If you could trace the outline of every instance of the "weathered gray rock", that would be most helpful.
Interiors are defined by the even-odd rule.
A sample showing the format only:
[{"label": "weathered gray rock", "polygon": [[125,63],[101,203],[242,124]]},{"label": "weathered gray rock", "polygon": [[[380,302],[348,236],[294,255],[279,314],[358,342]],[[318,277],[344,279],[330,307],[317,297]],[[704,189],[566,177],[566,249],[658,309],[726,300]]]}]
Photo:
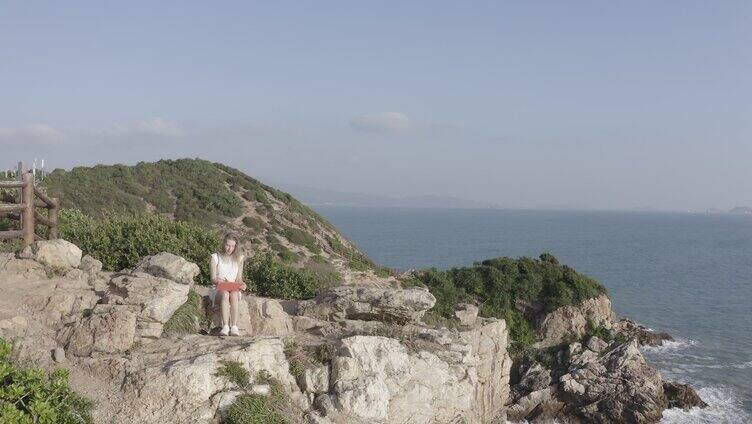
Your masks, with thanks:
[{"label": "weathered gray rock", "polygon": [[35,260],[45,265],[55,268],[67,269],[72,268],[78,268],[81,262],[82,252],[78,246],[63,239],[56,239],[54,240],[40,240],[35,243]]},{"label": "weathered gray rock", "polygon": [[516,388],[517,388],[526,392],[535,392],[546,388],[551,384],[552,380],[550,371],[539,363],[535,363],[526,370]]},{"label": "weathered gray rock", "polygon": [[286,313],[280,300],[258,297],[250,295],[244,295],[244,301],[247,306],[248,316],[247,331],[255,335],[282,336],[292,333],[295,329],[292,317]]},{"label": "weathered gray rock", "polygon": [[623,318],[614,324],[613,330],[622,334],[628,338],[635,338],[641,346],[661,346],[664,342],[673,340],[672,336],[665,332],[657,332],[646,327],[629,318]]},{"label": "weathered gray rock", "polygon": [[468,326],[472,325],[476,322],[478,315],[479,310],[478,307],[470,304],[461,304],[458,309],[454,313],[455,317],[459,320],[460,325]]},{"label": "weathered gray rock", "polygon": [[664,390],[668,403],[668,408],[680,408],[686,411],[695,407],[704,408],[708,406],[708,404],[702,400],[694,389],[688,384],[673,382],[664,382],[663,385]]},{"label": "weathered gray rock", "polygon": [[[122,386],[120,403],[107,422],[128,424],[167,423],[206,423],[214,417],[220,406],[226,407],[237,389],[225,378],[216,374],[223,360],[237,361],[254,376],[264,370],[281,383],[283,388],[290,394],[295,408],[302,411],[308,407],[307,399],[299,392],[295,380],[289,373],[289,365],[283,352],[284,344],[280,338],[264,338],[231,344],[215,339],[202,344],[203,337],[195,336],[181,342],[186,345],[199,343],[200,347],[194,351],[176,358],[155,357],[155,361],[140,366],[133,364],[134,369],[126,376]],[[225,396],[222,392],[231,392]]]},{"label": "weathered gray rock", "polygon": [[79,268],[90,275],[95,275],[102,270],[103,266],[102,262],[96,259],[89,255],[84,255],[81,260]]},{"label": "weathered gray rock", "polygon": [[199,275],[200,271],[199,266],[181,257],[168,252],[161,252],[159,254],[145,257],[136,267],[133,271],[140,272],[145,272],[154,276],[169,279],[182,284],[192,285],[195,277]]},{"label": "weathered gray rock", "polygon": [[3,254],[0,258],[0,273],[3,277],[1,282],[9,282],[31,280],[46,279],[47,275],[43,265],[31,259],[16,258],[13,254]]},{"label": "weathered gray rock", "polygon": [[130,307],[119,305],[97,305],[93,310],[90,316],[84,318],[72,327],[64,330],[62,338],[68,339],[67,350],[76,356],[88,356],[94,352],[107,353],[118,353],[126,351],[136,341],[136,325],[137,315]]},{"label": "weathered gray rock", "polygon": [[600,352],[604,349],[608,347],[608,343],[601,339],[596,336],[592,336],[588,339],[587,344],[587,348],[592,351],[596,352]]},{"label": "weathered gray rock", "polygon": [[[500,412],[508,395],[509,369],[512,361],[506,353],[507,339],[505,322],[493,320],[478,328],[457,334],[454,342],[447,345],[446,351],[430,352],[426,350],[412,351],[395,339],[377,336],[355,336],[344,338],[332,365],[329,396],[338,415],[350,417],[352,422],[391,423],[424,423],[465,421],[470,422],[488,422]],[[331,411],[323,414],[328,417]]]},{"label": "weathered gray rock", "polygon": [[65,351],[62,347],[58,347],[53,350],[53,360],[58,363],[64,362],[65,358]]},{"label": "weathered gray rock", "polygon": [[301,302],[299,306],[299,314],[323,320],[343,320],[347,319],[360,320],[373,320],[407,322],[414,322],[419,320],[427,310],[435,305],[436,299],[427,290],[415,288],[407,289],[382,288],[367,286],[339,286],[324,293],[312,300]]},{"label": "weathered gray rock", "polygon": [[540,341],[536,343],[536,347],[550,347],[561,343],[572,335],[578,338],[584,335],[587,330],[587,321],[589,317],[595,325],[600,325],[609,329],[614,325],[615,318],[608,295],[603,294],[597,297],[585,300],[580,305],[562,307],[540,317],[536,323],[536,331]]},{"label": "weathered gray rock", "polygon": [[329,368],[326,364],[319,367],[306,369],[298,379],[298,384],[304,392],[316,394],[329,392]]},{"label": "weathered gray rock", "polygon": [[660,373],[647,364],[639,350],[636,341],[632,340],[608,351],[578,366],[560,378],[560,389],[570,414],[581,417],[587,422],[612,423],[653,423],[658,422],[667,403],[665,397]]},{"label": "weathered gray rock", "polygon": [[164,324],[186,300],[190,289],[187,285],[176,282],[170,279],[162,278],[139,272],[135,272],[131,274],[118,276],[111,280],[112,293],[110,302],[131,305],[137,307],[138,315],[140,321],[158,322]]}]

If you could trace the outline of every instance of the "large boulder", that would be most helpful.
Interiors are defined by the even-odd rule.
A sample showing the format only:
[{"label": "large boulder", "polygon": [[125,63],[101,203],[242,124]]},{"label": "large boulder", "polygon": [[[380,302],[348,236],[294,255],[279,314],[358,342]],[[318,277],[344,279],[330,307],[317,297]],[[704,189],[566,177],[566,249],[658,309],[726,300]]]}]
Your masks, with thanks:
[{"label": "large boulder", "polygon": [[344,419],[348,422],[389,423],[479,422],[489,422],[501,411],[508,395],[511,360],[507,354],[507,335],[505,321],[490,320],[473,329],[448,336],[430,332],[433,349],[410,348],[396,339],[380,336],[358,335],[344,338],[331,363],[330,388],[328,393],[317,395],[315,403],[328,420]]},{"label": "large boulder", "polygon": [[189,286],[174,281],[170,279],[156,277],[143,273],[135,272],[131,274],[118,276],[112,279],[110,283],[112,290],[110,301],[135,306],[141,321],[150,321],[164,324],[174,313],[177,309],[187,301]]},{"label": "large boulder", "polygon": [[586,350],[570,359],[571,370],[560,378],[559,389],[571,415],[581,417],[585,422],[616,423],[628,422],[633,423],[658,423],[667,404],[660,372],[648,365],[638,348],[638,343],[633,339],[582,362],[582,356],[592,351]]},{"label": "large boulder", "polygon": [[686,411],[695,407],[704,408],[708,406],[708,404],[702,400],[694,389],[689,384],[674,382],[664,382],[663,384],[664,392],[668,401],[668,408],[680,408]]},{"label": "large boulder", "polygon": [[100,305],[95,306],[90,315],[84,318],[74,325],[63,330],[61,338],[67,339],[67,350],[76,356],[88,356],[94,353],[118,353],[123,352],[130,348],[136,340],[136,325],[137,315],[131,308],[121,305]]},{"label": "large boulder", "polygon": [[247,316],[248,320],[246,329],[250,334],[270,336],[283,336],[292,333],[294,329],[293,319],[285,310],[280,300],[251,296],[244,296],[248,312]]},{"label": "large boulder", "polygon": [[63,239],[55,239],[53,240],[41,240],[36,242],[35,247],[35,259],[39,262],[50,267],[63,269],[78,268],[81,262],[82,256],[82,252],[80,248],[74,244]]},{"label": "large boulder", "polygon": [[132,424],[169,423],[204,424],[214,419],[221,407],[226,407],[230,398],[237,395],[237,388],[217,372],[223,361],[237,361],[255,377],[262,369],[281,383],[284,390],[290,394],[293,405],[300,411],[309,405],[298,389],[295,380],[289,372],[289,365],[284,353],[284,344],[280,338],[263,338],[244,341],[227,341],[199,336],[190,336],[171,348],[178,352],[172,357],[165,357],[161,350],[166,347],[153,345],[155,349],[143,351],[141,361],[133,361],[120,389],[118,405],[111,410],[112,417],[102,417],[104,422]]},{"label": "large boulder", "polygon": [[323,293],[313,300],[301,302],[299,308],[299,314],[323,320],[367,320],[394,321],[404,323],[417,321],[435,304],[436,299],[428,290],[417,288],[404,289],[382,288],[367,286],[340,286]]},{"label": "large boulder", "polygon": [[596,297],[588,299],[575,306],[564,306],[538,318],[536,324],[536,332],[539,338],[536,347],[544,348],[558,345],[573,336],[579,338],[587,333],[588,319],[594,324],[609,329],[613,327],[615,320],[615,315],[612,309],[611,303],[607,295],[603,294]]},{"label": "large boulder", "polygon": [[[70,323],[60,331],[60,339],[67,343],[71,353],[78,356],[87,356],[95,352],[106,353],[126,352],[136,341],[142,344],[151,342],[161,337],[164,325],[170,319],[177,309],[187,301],[189,286],[164,278],[155,277],[145,273],[137,272],[130,274],[118,275],[113,277],[88,316]],[[73,309],[67,303],[75,293],[63,292],[59,303],[68,311]],[[85,298],[91,302],[90,297]]]},{"label": "large boulder", "polygon": [[198,265],[172,253],[166,252],[161,253],[143,258],[141,262],[136,267],[134,271],[139,272],[145,272],[154,276],[169,279],[182,284],[192,285],[195,277],[199,275],[200,271]]}]

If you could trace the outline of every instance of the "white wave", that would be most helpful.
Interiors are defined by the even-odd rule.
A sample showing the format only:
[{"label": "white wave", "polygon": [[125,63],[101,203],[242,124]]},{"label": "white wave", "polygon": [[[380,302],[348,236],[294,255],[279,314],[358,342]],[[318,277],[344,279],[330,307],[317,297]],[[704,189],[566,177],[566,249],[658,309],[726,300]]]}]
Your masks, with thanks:
[{"label": "white wave", "polygon": [[699,395],[709,406],[706,408],[693,408],[687,411],[677,408],[667,409],[663,413],[661,424],[728,424],[747,423],[752,422],[752,415],[742,409],[742,402],[734,391],[727,387],[712,386],[699,388],[697,391]]},{"label": "white wave", "polygon": [[685,348],[696,345],[697,341],[690,339],[679,338],[669,341],[664,341],[662,345],[658,346],[644,346],[640,348],[644,351],[651,353],[662,353]]}]

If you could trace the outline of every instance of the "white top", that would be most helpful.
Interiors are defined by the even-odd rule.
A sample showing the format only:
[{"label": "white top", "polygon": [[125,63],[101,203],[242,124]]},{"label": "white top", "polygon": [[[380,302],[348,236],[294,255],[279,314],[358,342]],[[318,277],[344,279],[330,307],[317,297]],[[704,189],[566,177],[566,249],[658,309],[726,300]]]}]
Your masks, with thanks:
[{"label": "white top", "polygon": [[217,263],[217,273],[216,277],[219,279],[224,279],[228,281],[233,282],[236,280],[239,269],[239,264],[232,260],[232,258],[224,258],[217,253],[212,253],[212,260]]}]

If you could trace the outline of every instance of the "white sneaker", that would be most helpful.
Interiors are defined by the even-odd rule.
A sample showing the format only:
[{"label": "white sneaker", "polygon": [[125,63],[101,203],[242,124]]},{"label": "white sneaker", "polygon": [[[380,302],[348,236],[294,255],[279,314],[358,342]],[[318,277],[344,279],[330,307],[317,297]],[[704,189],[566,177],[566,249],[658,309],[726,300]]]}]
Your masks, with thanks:
[{"label": "white sneaker", "polygon": [[239,330],[237,326],[236,325],[232,325],[234,326],[231,326],[229,331],[229,335],[234,336],[239,336]]},{"label": "white sneaker", "polygon": [[228,325],[224,325],[221,330],[219,335],[226,336],[229,334],[230,328]]}]

